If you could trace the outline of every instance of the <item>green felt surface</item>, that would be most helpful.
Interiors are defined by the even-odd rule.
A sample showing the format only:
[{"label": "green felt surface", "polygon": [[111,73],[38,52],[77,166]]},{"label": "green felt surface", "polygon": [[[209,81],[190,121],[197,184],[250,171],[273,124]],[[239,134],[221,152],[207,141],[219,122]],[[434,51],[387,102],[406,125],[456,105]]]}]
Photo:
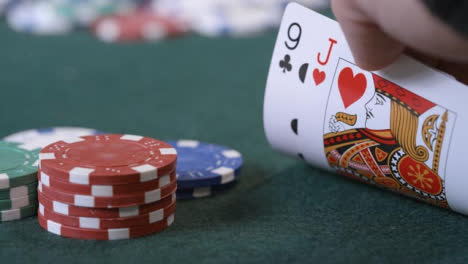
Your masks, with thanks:
[{"label": "green felt surface", "polygon": [[178,202],[175,225],[159,234],[138,239],[106,242],[83,241],[64,238],[45,232],[37,223],[36,218],[0,224],[0,263],[92,263],[96,260],[108,263],[346,263],[354,262],[397,263],[464,263],[468,254],[468,218],[464,216],[392,194],[321,171],[272,151],[263,135],[262,108],[265,81],[275,38],[275,33],[253,38],[235,39],[209,39],[193,36],[156,44],[112,45],[100,43],[84,32],[61,37],[37,37],[14,33],[0,25],[0,137],[25,129],[54,126],[83,126],[110,132],[139,134],[164,139],[192,138],[227,145],[237,149],[244,155],[245,165],[240,184],[226,193],[213,198]]}]

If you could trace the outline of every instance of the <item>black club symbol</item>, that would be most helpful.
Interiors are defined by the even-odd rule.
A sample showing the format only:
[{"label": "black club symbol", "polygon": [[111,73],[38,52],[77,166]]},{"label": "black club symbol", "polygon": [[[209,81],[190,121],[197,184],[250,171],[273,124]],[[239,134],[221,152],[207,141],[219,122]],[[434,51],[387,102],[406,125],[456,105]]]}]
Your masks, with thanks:
[{"label": "black club symbol", "polygon": [[285,55],[283,61],[282,59],[279,63],[280,68],[284,69],[283,70],[283,74],[284,73],[287,71],[291,71],[292,69],[292,64],[291,66],[290,61],[291,59],[289,55]]}]

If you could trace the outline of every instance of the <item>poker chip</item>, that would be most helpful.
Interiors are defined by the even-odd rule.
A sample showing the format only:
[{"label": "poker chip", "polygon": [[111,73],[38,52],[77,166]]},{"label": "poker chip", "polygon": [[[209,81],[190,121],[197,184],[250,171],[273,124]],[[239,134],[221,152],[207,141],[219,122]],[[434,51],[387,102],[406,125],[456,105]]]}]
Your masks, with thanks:
[{"label": "poker chip", "polygon": [[190,189],[178,189],[176,195],[177,195],[177,199],[195,199],[209,197],[219,193],[224,192],[234,187],[237,183],[237,181],[234,181],[229,183],[220,185],[216,185],[205,187],[201,187]]},{"label": "poker chip", "polygon": [[40,1],[22,1],[16,4],[10,9],[6,15],[7,21],[11,28],[16,31],[36,34],[41,35],[50,35],[63,34],[71,31],[73,27],[72,23],[64,17],[57,13],[53,4],[52,1],[38,0]]},{"label": "poker chip", "polygon": [[139,6],[139,1],[133,0],[104,0],[92,1],[88,0],[84,1],[82,0],[78,1],[74,0],[48,0],[53,2],[55,6],[56,12],[71,21],[75,27],[79,27],[81,28],[89,26],[93,21],[102,16],[118,13],[124,13],[129,12],[135,9]]},{"label": "poker chip", "polygon": [[38,220],[40,225],[45,229],[51,233],[65,237],[93,240],[114,240],[134,238],[148,235],[160,232],[164,230],[174,222],[174,213],[161,221],[151,224],[125,228],[101,229],[92,229],[73,227],[61,224],[61,223],[50,220],[38,212]]},{"label": "poker chip", "polygon": [[[0,0],[0,15],[5,12],[9,26],[17,31],[43,35],[64,34],[78,28],[85,28],[90,27],[95,35],[100,39],[107,42],[122,41],[154,41],[176,36],[192,31],[204,36],[212,37],[225,36],[251,36],[278,27],[285,7],[290,0],[274,0],[268,1],[258,0],[161,0],[34,0]],[[314,9],[321,9],[329,5],[329,0],[299,0],[300,3]]]},{"label": "poker chip", "polygon": [[174,201],[172,204],[167,207],[156,210],[143,215],[120,218],[109,218],[87,217],[80,217],[68,216],[56,213],[40,204],[39,205],[39,211],[41,215],[48,219],[61,224],[73,227],[92,229],[100,229],[121,228],[146,225],[155,223],[163,220],[169,216],[174,214],[176,205]]},{"label": "poker chip", "polygon": [[8,199],[0,200],[0,210],[4,210],[17,209],[37,204],[37,193],[32,193],[34,194],[19,197],[11,199]]},{"label": "poker chip", "polygon": [[31,150],[25,149],[19,144],[0,141],[0,191],[4,190],[8,190],[11,188],[29,184],[37,181],[37,167],[39,150]]},{"label": "poker chip", "polygon": [[70,32],[76,28],[86,27],[100,16],[116,13],[122,13],[132,11],[138,7],[139,2],[134,0],[105,0],[93,1],[87,0],[83,1],[71,0],[24,0],[18,1],[0,0],[0,13],[3,7],[8,7],[8,13],[6,11],[7,21],[11,28],[19,32],[33,33],[39,35],[53,35],[64,34]]},{"label": "poker chip", "polygon": [[37,182],[33,182],[26,185],[15,187],[5,190],[0,190],[0,200],[11,199],[17,198],[33,194],[37,192]]},{"label": "poker chip", "polygon": [[232,36],[249,36],[258,34],[276,26],[281,17],[281,5],[272,5],[265,1],[266,5],[254,6],[239,5],[233,1],[227,2],[227,1],[222,5],[216,5],[212,6],[205,16],[200,16],[192,22],[193,30],[202,35],[212,37],[227,35]]},{"label": "poker chip", "polygon": [[107,42],[151,41],[156,41],[184,34],[187,30],[185,26],[176,20],[172,19],[146,11],[142,9],[140,9],[133,12],[121,15],[112,15],[102,17],[95,21],[91,27],[94,34],[101,40]]},{"label": "poker chip", "polygon": [[85,128],[77,127],[53,127],[51,128],[47,128],[35,129],[27,130],[15,133],[8,136],[3,139],[4,141],[11,142],[21,143],[23,148],[30,149],[35,149],[42,148],[52,143],[72,137],[77,137],[91,135],[100,134],[100,132],[94,129]]},{"label": "poker chip", "polygon": [[167,143],[154,139],[133,135],[100,134],[90,136],[70,137],[51,144],[43,148],[39,154],[38,195],[39,204],[38,215],[40,225],[49,232],[66,237],[81,239],[106,240],[131,238],[159,232],[171,225],[174,219],[176,204],[175,193],[177,189],[176,166],[177,154],[175,149]]},{"label": "poker chip", "polygon": [[31,150],[26,149],[19,143],[0,141],[0,204],[1,222],[6,221],[18,220],[35,214],[37,206],[37,169],[39,149]]},{"label": "poker chip", "polygon": [[0,16],[4,15],[9,9],[10,7],[11,9],[11,6],[15,4],[15,1],[13,0],[0,0]]},{"label": "poker chip", "polygon": [[83,217],[112,218],[121,218],[135,216],[141,216],[168,206],[176,201],[176,197],[175,193],[154,203],[143,205],[130,207],[116,208],[93,208],[79,207],[56,201],[42,193],[38,193],[39,202],[45,207],[56,213],[68,216]]},{"label": "poker chip", "polygon": [[185,21],[189,25],[191,30],[201,35],[209,37],[228,36],[250,36],[260,33],[278,26],[281,20],[282,14],[287,1],[283,0],[260,1],[254,0],[236,0],[238,1],[224,0],[196,1],[192,0],[159,0],[157,1],[152,1],[151,8],[154,12],[179,17]]},{"label": "poker chip", "polygon": [[[204,36],[211,37],[227,36],[240,37],[255,35],[278,27],[280,23],[285,8],[291,0],[238,0],[234,1],[230,0],[157,0],[151,2],[150,8],[156,13],[178,18],[186,22],[192,31]],[[329,0],[294,0],[312,9],[322,9],[329,5]]]},{"label": "poker chip", "polygon": [[[72,205],[83,207],[100,208],[129,207],[138,205],[154,203],[172,194],[177,188],[177,184],[175,181],[159,189],[152,190],[145,192],[138,193],[137,195],[115,195],[111,197],[97,197],[89,195],[74,194],[62,192],[46,186],[39,181],[38,188],[39,192],[54,198],[58,201]],[[1,200],[0,205],[1,207]]]},{"label": "poker chip", "polygon": [[176,176],[175,172],[163,176],[159,176],[157,179],[142,183],[111,185],[87,185],[75,184],[59,180],[49,176],[43,172],[39,170],[38,177],[42,184],[61,192],[92,196],[97,197],[108,197],[137,194],[143,192],[145,193],[157,189],[159,189],[176,181]]},{"label": "poker chip", "polygon": [[175,148],[179,156],[177,163],[177,184],[180,189],[191,189],[199,187],[205,187],[224,184],[232,182],[239,176],[243,162],[241,154],[237,151],[223,146],[201,142],[193,140],[179,140],[167,142]]},{"label": "poker chip", "polygon": [[159,175],[166,175],[175,169],[177,153],[173,147],[166,143],[155,139],[139,136],[131,135],[103,134],[99,135],[71,138],[51,144],[42,149],[39,155],[41,171],[60,180],[76,184],[89,185],[125,184],[145,182],[157,179]]},{"label": "poker chip", "polygon": [[34,204],[29,206],[18,208],[19,209],[0,210],[0,222],[4,222],[18,220],[26,218],[32,216],[36,215],[38,207],[37,204]]}]

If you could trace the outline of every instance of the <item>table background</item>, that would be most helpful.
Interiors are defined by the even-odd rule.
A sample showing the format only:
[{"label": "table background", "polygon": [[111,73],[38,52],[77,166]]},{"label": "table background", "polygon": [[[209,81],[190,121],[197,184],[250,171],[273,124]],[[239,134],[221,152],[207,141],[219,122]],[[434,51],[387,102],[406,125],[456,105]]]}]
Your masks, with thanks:
[{"label": "table background", "polygon": [[262,111],[265,82],[275,39],[275,32],[258,37],[235,39],[223,38],[213,39],[191,36],[155,44],[119,45],[100,43],[85,32],[57,37],[38,37],[14,33],[1,24],[0,32],[0,137],[25,129],[54,126],[84,126],[115,133],[131,133],[163,139],[191,138],[231,146],[243,153],[245,164],[240,183],[232,190],[213,198],[177,202],[176,224],[160,234],[132,240],[104,242],[73,240],[50,234],[40,228],[35,217],[20,221],[0,224],[0,263],[60,263],[91,262],[98,259],[108,263],[190,263],[198,261],[205,263],[311,262],[320,263],[376,262],[381,263],[466,263],[468,252],[468,218],[464,216],[408,199],[333,175],[273,152],[264,137],[262,122]]}]

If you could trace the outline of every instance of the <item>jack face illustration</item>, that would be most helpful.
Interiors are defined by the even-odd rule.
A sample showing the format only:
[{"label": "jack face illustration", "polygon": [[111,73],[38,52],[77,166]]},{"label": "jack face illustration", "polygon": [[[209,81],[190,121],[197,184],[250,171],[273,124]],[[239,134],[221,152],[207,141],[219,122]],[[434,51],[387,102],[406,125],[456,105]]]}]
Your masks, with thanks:
[{"label": "jack face illustration", "polygon": [[366,128],[377,130],[390,129],[390,117],[391,103],[391,99],[387,97],[382,93],[376,92],[369,102],[365,105],[366,111],[366,123],[365,121]]},{"label": "jack face illustration", "polygon": [[[355,103],[365,108],[365,116],[357,116],[353,113],[339,111],[330,116],[328,128],[330,132],[324,133],[324,146],[328,164],[340,174],[417,198],[424,201],[447,207],[444,186],[444,172],[440,167],[445,168],[445,164],[450,134],[445,131],[453,127],[455,114],[440,106],[372,73],[374,94],[369,101],[363,103],[355,99]],[[365,119],[364,127],[352,127],[360,117]],[[329,109],[328,113],[333,113],[334,109]],[[348,91],[342,94],[349,94],[353,91]],[[348,128],[344,129],[344,123]]]}]

